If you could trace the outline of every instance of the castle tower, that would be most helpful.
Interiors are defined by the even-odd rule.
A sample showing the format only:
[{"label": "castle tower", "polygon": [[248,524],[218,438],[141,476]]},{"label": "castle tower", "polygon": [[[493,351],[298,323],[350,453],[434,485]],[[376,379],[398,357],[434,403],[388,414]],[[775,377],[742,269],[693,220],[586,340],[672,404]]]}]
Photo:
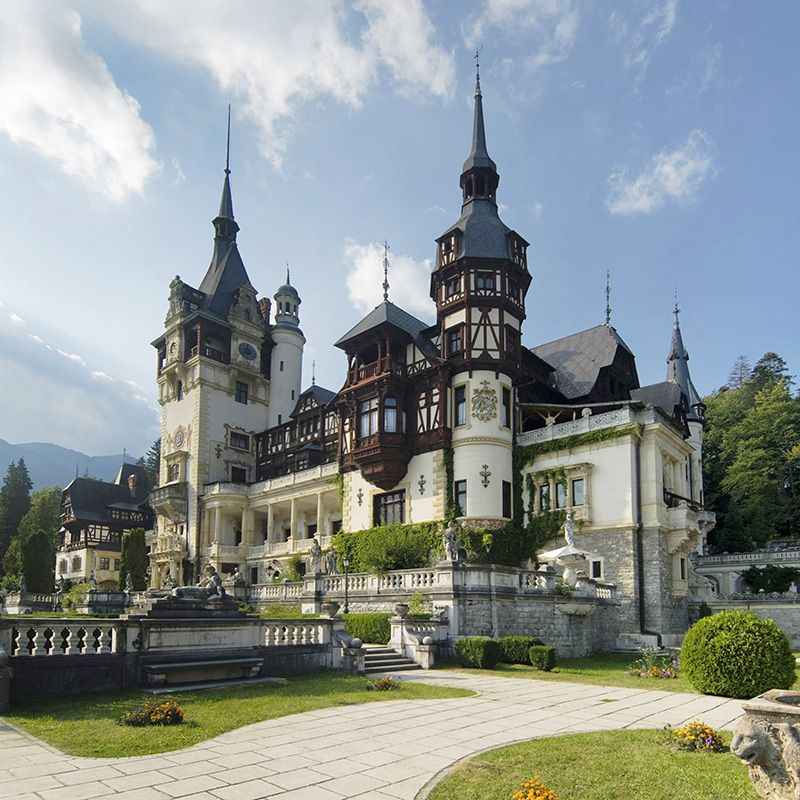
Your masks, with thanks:
[{"label": "castle tower", "polygon": [[702,467],[702,452],[705,406],[691,379],[688,363],[689,355],[683,342],[679,318],[680,309],[676,301],[673,310],[674,318],[670,352],[667,358],[667,381],[678,384],[686,401],[687,409],[687,421],[690,434],[689,440],[695,451],[689,465],[689,483],[693,500],[703,504]]},{"label": "castle tower", "polygon": [[216,544],[235,545],[235,530],[219,509],[210,514],[200,514],[200,499],[212,482],[244,484],[255,480],[255,434],[267,427],[269,320],[265,318],[239,252],[237,242],[238,225],[234,217],[229,168],[230,120],[229,116],[226,166],[219,211],[213,221],[214,239],[211,262],[197,290],[177,277],[170,284],[169,306],[164,333],[152,343],[158,352],[157,380],[161,410],[161,472],[158,485],[149,498],[156,515],[156,540],[151,546],[151,582],[161,587],[168,568],[171,581],[194,583],[204,562],[222,566]]},{"label": "castle tower", "polygon": [[271,330],[273,346],[271,355],[270,372],[271,379],[269,417],[268,427],[272,427],[287,422],[300,395],[301,387],[303,351],[306,340],[299,326],[299,307],[301,300],[297,291],[291,284],[289,270],[287,266],[286,282],[275,294],[275,324]]},{"label": "castle tower", "polygon": [[451,370],[450,407],[454,460],[455,497],[464,518],[500,524],[512,515],[512,456],[515,386],[521,373],[521,335],[525,312],[525,297],[531,281],[526,259],[527,242],[503,223],[498,214],[496,193],[500,178],[487,149],[482,95],[478,71],[475,85],[472,143],[460,177],[462,207],[460,219],[437,239],[436,267],[431,277],[430,295],[436,304],[441,352]]}]

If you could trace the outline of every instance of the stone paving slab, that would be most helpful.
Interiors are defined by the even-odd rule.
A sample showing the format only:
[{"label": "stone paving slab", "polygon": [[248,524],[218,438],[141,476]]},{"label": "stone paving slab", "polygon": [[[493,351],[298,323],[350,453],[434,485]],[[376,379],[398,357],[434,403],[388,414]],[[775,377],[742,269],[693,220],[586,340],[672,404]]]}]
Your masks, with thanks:
[{"label": "stone paving slab", "polygon": [[256,723],[184,750],[146,757],[107,759],[70,757],[0,721],[0,800],[260,800],[267,797],[277,800],[413,800],[438,773],[465,757],[489,748],[540,737],[575,732],[675,726],[698,718],[718,728],[732,728],[742,711],[740,701],[689,694],[444,672],[397,674],[400,679],[472,689],[480,694],[476,697],[441,700],[393,700],[380,703],[329,708]]}]

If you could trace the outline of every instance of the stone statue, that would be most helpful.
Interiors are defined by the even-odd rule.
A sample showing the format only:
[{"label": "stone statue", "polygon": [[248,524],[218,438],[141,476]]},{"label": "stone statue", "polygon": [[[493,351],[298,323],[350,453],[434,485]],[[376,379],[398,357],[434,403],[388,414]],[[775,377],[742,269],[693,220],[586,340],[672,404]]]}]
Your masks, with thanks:
[{"label": "stone statue", "polygon": [[308,570],[309,574],[318,575],[322,570],[322,551],[318,541],[315,537],[312,541],[307,561]]},{"label": "stone statue", "polygon": [[89,579],[90,591],[93,591],[97,589],[97,584],[96,573],[95,569],[92,569]]},{"label": "stone statue", "polygon": [[162,580],[162,588],[169,590],[173,589],[176,585],[176,581],[172,577],[171,573],[171,569],[169,565],[166,565],[164,576]]},{"label": "stone statue", "polygon": [[443,534],[443,544],[445,555],[445,560],[451,562],[458,562],[460,557],[457,537],[454,525],[450,524],[445,527]]},{"label": "stone statue", "polygon": [[244,577],[240,572],[238,566],[236,566],[232,575],[232,583],[234,587],[242,587],[246,586],[246,582]]},{"label": "stone statue", "polygon": [[748,765],[751,780],[758,794],[767,800],[798,800],[800,796],[800,730],[797,725],[785,723],[774,723],[763,720],[756,721],[751,716],[747,715],[738,722],[731,744],[731,751]]},{"label": "stone statue", "polygon": [[325,570],[328,575],[334,575],[338,574],[337,565],[337,556],[336,551],[331,547],[325,554]]},{"label": "stone statue", "polygon": [[203,584],[207,592],[209,599],[216,597],[222,598],[226,596],[226,591],[222,583],[221,578],[213,564],[208,564],[206,567],[207,576]]},{"label": "stone statue", "polygon": [[131,574],[127,573],[125,578],[124,591],[129,594],[133,592],[133,583]]},{"label": "stone statue", "polygon": [[567,545],[571,547],[575,547],[575,534],[574,511],[567,511],[565,521],[563,525],[564,534]]},{"label": "stone statue", "polygon": [[20,574],[18,591],[21,598],[27,593],[27,587],[25,579],[24,573]]}]

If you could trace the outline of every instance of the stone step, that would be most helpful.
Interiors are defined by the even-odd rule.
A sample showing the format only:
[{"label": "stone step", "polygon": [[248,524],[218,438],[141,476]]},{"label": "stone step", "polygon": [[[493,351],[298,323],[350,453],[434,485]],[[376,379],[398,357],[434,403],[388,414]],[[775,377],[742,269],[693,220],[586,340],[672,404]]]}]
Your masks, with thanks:
[{"label": "stone step", "polygon": [[365,661],[370,664],[399,660],[411,660],[401,656],[395,652],[389,652],[384,654],[374,655],[369,654],[365,655]]},{"label": "stone step", "polygon": [[421,669],[420,665],[410,660],[404,660],[399,662],[376,665],[367,665],[365,668],[365,673],[369,674],[402,671],[417,670]]}]

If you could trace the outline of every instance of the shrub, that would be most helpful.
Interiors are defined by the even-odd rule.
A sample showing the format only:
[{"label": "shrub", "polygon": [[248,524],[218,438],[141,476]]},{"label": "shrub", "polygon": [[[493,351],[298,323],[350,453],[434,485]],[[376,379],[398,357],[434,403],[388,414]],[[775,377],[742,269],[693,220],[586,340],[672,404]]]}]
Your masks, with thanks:
[{"label": "shrub", "polygon": [[80,606],[84,604],[87,592],[91,588],[89,583],[79,583],[71,586],[67,592],[62,596],[62,605],[65,610],[74,611]]},{"label": "shrub", "polygon": [[163,726],[181,724],[184,720],[184,712],[180,705],[174,699],[165,699],[158,701],[149,701],[140,706],[126,713],[121,717],[120,722],[125,725],[134,726],[158,725]]},{"label": "shrub", "polygon": [[408,603],[409,609],[409,616],[416,618],[430,618],[431,610],[429,601],[421,591],[416,591],[411,596]]},{"label": "shrub", "polygon": [[700,620],[687,632],[681,652],[680,666],[693,686],[702,693],[735,698],[751,698],[773,688],[786,689],[791,687],[795,679],[795,660],[786,636],[774,621],[760,618],[751,612],[737,611],[725,611]]},{"label": "shrub", "polygon": [[340,564],[343,557],[348,556],[351,572],[381,573],[397,569],[409,569],[427,566],[441,555],[441,522],[430,522],[406,525],[396,524],[377,527],[360,531],[335,534],[333,544]]},{"label": "shrub", "polygon": [[285,570],[284,575],[285,579],[294,582],[302,580],[305,567],[304,566],[302,559],[298,554],[291,555],[285,563]]},{"label": "shrub", "polygon": [[529,650],[529,660],[531,665],[535,668],[542,671],[551,671],[556,665],[556,651],[554,647],[545,645],[534,645]]},{"label": "shrub", "polygon": [[523,782],[519,790],[515,791],[512,796],[513,800],[558,800],[558,796],[537,778],[534,777]]},{"label": "shrub", "polygon": [[497,640],[482,636],[474,636],[460,639],[456,642],[455,649],[461,663],[466,666],[470,666],[482,669],[493,669],[500,659],[500,646]]},{"label": "shrub", "polygon": [[367,690],[378,691],[386,691],[397,690],[401,688],[401,682],[398,680],[389,676],[384,677],[368,682]]},{"label": "shrub", "polygon": [[141,591],[147,588],[147,575],[148,557],[144,529],[138,528],[123,534],[120,562],[119,585],[121,590],[125,588],[127,575],[131,575],[133,591]]},{"label": "shrub", "polygon": [[264,619],[297,619],[318,616],[314,614],[303,614],[300,605],[284,604],[271,604],[261,607],[258,611],[258,616]]},{"label": "shrub", "polygon": [[501,655],[499,660],[504,663],[521,664],[530,664],[530,651],[531,647],[543,644],[540,640],[534,637],[521,635],[507,635],[499,638],[499,643]]},{"label": "shrub", "polygon": [[695,721],[669,732],[669,743],[681,750],[707,752],[721,752],[726,749],[724,743],[719,733],[710,726],[699,721]]},{"label": "shrub", "polygon": [[359,638],[363,642],[377,644],[388,644],[390,637],[390,614],[386,613],[370,612],[372,613],[350,613],[343,615],[346,631],[352,638]]}]

